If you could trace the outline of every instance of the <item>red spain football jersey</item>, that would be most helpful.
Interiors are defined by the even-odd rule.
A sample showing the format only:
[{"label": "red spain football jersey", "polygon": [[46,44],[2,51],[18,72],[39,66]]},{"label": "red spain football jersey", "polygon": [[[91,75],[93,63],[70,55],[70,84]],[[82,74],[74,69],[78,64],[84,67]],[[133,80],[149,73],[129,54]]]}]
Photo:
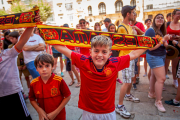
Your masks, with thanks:
[{"label": "red spain football jersey", "polygon": [[[58,76],[53,73],[51,77],[49,79],[46,84],[42,81],[41,77],[38,77],[33,80],[30,85],[30,89],[29,96],[30,101],[34,101],[36,100],[39,105],[47,114],[52,112],[53,111],[58,108],[64,98],[64,97],[68,97],[71,94],[69,89],[67,85],[63,79],[59,76]],[[65,109],[64,107],[54,120],[65,120],[66,118],[66,114]]]},{"label": "red spain football jersey", "polygon": [[78,107],[89,112],[96,113],[100,113],[100,114],[113,112],[115,109],[115,96],[116,80],[118,71],[119,71],[125,68],[129,67],[130,60],[130,56],[128,55],[119,57],[115,57],[109,58],[107,62],[104,66],[102,72],[98,72],[96,69],[90,56],[88,57],[84,55],[73,52],[72,52],[71,56],[72,62],[72,64],[76,65],[80,70],[81,80],[81,85],[79,97]]}]

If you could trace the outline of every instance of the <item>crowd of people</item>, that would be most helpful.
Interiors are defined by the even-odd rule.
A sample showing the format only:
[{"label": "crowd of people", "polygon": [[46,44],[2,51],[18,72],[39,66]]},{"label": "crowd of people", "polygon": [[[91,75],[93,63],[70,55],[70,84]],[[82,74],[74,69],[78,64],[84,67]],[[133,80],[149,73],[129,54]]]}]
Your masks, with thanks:
[{"label": "crowd of people", "polygon": [[[8,120],[16,118],[20,120],[32,120],[24,101],[29,98],[32,105],[38,113],[40,120],[65,120],[66,118],[65,106],[71,98],[71,92],[68,88],[74,84],[77,78],[76,88],[80,88],[78,107],[83,110],[82,119],[85,120],[92,120],[96,119],[101,120],[115,120],[116,116],[115,112],[119,113],[122,117],[130,118],[131,114],[127,111],[124,103],[122,102],[125,100],[140,103],[140,99],[131,94],[131,87],[135,90],[139,88],[136,87],[140,80],[139,76],[140,72],[140,61],[144,60],[144,73],[143,77],[148,77],[149,81],[149,93],[146,95],[151,99],[155,99],[155,105],[160,112],[166,112],[162,100],[162,91],[166,89],[164,86],[165,79],[169,79],[168,72],[172,72],[168,69],[170,61],[172,61],[172,68],[173,84],[176,89],[177,87],[177,94],[175,98],[165,102],[165,104],[176,106],[180,106],[180,66],[179,62],[180,50],[180,42],[178,42],[180,35],[180,10],[176,9],[171,13],[167,14],[166,18],[160,13],[156,15],[153,19],[146,19],[144,23],[136,21],[137,14],[135,11],[135,6],[123,6],[121,13],[123,17],[123,21],[118,25],[113,24],[109,18],[105,18],[104,21],[105,28],[101,30],[101,22],[95,22],[93,31],[113,32],[122,34],[139,35],[143,35],[151,37],[158,35],[162,37],[163,41],[158,43],[155,47],[149,49],[125,50],[111,50],[112,45],[112,41],[108,36],[98,35],[92,38],[91,43],[91,48],[85,48],[68,46],[54,45],[52,46],[44,43],[43,39],[40,37],[38,28],[29,28],[16,30],[11,32],[10,30],[2,30],[2,35],[0,35],[0,77],[0,104],[3,116]],[[175,58],[171,60],[166,58],[166,47],[169,45],[173,45],[179,51],[179,55]],[[88,22],[84,19],[80,19],[78,24],[77,24],[75,29],[90,30]],[[118,104],[115,107],[115,94],[116,82],[122,84],[120,91]],[[29,96],[25,95],[23,91],[21,78],[23,73],[29,89]],[[72,81],[67,85],[64,79],[64,65]],[[57,75],[57,67],[58,57],[60,62],[60,76]],[[122,70],[122,79],[121,81],[118,72]],[[68,23],[60,27],[69,27]],[[40,17],[36,16],[37,21],[40,21]],[[148,72],[147,68],[148,64],[150,68]]]}]

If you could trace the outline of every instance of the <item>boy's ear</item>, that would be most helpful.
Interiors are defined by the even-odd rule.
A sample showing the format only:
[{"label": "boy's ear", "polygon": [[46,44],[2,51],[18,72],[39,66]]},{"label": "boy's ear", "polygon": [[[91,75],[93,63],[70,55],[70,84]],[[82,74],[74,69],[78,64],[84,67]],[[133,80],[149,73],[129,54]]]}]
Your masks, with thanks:
[{"label": "boy's ear", "polygon": [[90,56],[92,53],[92,49],[89,49]]},{"label": "boy's ear", "polygon": [[112,51],[110,49],[109,58],[112,54]]}]

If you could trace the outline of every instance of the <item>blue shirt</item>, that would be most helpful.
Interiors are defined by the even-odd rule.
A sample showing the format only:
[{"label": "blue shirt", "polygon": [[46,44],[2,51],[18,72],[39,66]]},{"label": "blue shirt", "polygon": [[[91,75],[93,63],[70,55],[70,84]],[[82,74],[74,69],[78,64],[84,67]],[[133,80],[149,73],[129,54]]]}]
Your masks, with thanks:
[{"label": "blue shirt", "polygon": [[[160,47],[156,49],[151,51],[147,50],[147,54],[148,53],[155,56],[162,56],[166,55],[166,50],[164,46],[162,44]],[[149,28],[145,33],[145,36],[154,37],[155,37],[155,32],[153,28]]]},{"label": "blue shirt", "polygon": [[61,53],[59,52],[58,52],[53,46],[52,48],[52,52],[55,53]]}]

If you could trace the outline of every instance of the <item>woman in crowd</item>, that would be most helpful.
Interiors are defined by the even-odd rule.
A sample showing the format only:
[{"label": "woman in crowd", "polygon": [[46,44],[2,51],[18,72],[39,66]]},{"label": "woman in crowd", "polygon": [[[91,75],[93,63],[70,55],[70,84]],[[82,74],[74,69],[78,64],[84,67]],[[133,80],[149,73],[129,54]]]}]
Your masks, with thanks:
[{"label": "woman in crowd", "polygon": [[97,31],[101,31],[101,26],[99,22],[96,22],[94,26],[94,30]]},{"label": "woman in crowd", "polygon": [[[178,22],[180,19],[180,11],[179,9],[175,9],[172,14],[173,19],[169,25],[168,27],[167,25],[167,34],[179,35],[180,37],[180,22]],[[178,88],[178,82],[176,76],[176,69],[179,59],[180,55],[179,53],[178,57],[177,57],[174,59],[172,59],[172,70],[173,78],[174,82],[173,80],[173,86],[174,84],[175,88]],[[168,70],[169,61],[171,60],[167,59],[166,60],[166,68],[165,66],[166,70],[166,74]],[[169,45],[172,45],[173,47],[172,41],[169,41]],[[176,47],[179,51],[180,51],[180,48]]]},{"label": "woman in crowd", "polygon": [[147,49],[146,58],[148,63],[151,69],[150,86],[150,90],[148,96],[150,98],[156,98],[155,103],[155,105],[160,112],[166,112],[166,111],[163,105],[161,100],[162,98],[162,93],[164,82],[166,78],[165,77],[165,66],[164,68],[165,63],[166,51],[165,47],[168,45],[167,40],[171,37],[168,35],[166,35],[166,24],[165,22],[164,17],[162,14],[158,14],[153,18],[152,28],[150,28],[146,31],[145,36],[155,37],[155,35],[158,35],[162,37],[164,36],[163,44],[161,44],[161,42],[154,47],[148,50]]},{"label": "woman in crowd", "polygon": [[3,44],[4,44],[3,49],[7,49],[9,45],[13,44],[12,43],[9,38],[9,35],[10,31],[9,30],[4,33],[4,37]]},{"label": "woman in crowd", "polygon": [[[114,24],[110,23],[108,27],[108,32],[117,32],[116,27]],[[118,57],[119,55],[119,50],[112,50],[112,55],[110,56],[114,57]],[[122,84],[122,81],[118,78],[118,74],[117,76],[117,80],[116,78],[117,82],[120,82],[118,83]]]}]

